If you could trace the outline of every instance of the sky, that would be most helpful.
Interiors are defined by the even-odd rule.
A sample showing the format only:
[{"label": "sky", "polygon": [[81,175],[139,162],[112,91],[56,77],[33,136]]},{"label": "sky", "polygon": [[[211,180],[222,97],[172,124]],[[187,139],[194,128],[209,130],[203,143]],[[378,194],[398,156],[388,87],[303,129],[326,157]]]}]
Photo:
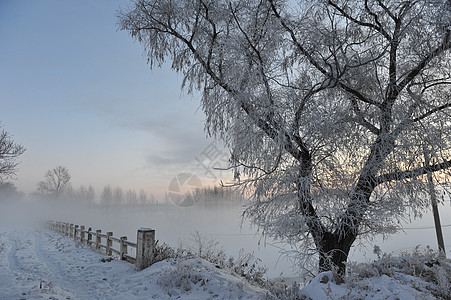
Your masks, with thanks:
[{"label": "sky", "polygon": [[30,193],[36,190],[37,183],[42,180],[46,171],[60,165],[69,169],[74,189],[81,185],[92,185],[99,196],[105,185],[119,186],[123,189],[143,190],[156,196],[163,195],[167,190],[170,181],[179,173],[190,172],[198,176],[206,186],[213,184],[226,173],[211,169],[222,164],[217,157],[228,155],[224,149],[218,147],[216,161],[204,155],[212,149],[216,150],[215,141],[207,136],[203,129],[205,116],[200,108],[199,95],[189,95],[181,89],[182,75],[174,73],[168,65],[150,70],[141,46],[130,37],[127,32],[118,30],[117,19],[117,9],[129,7],[130,3],[124,0],[72,1],[50,0],[0,0],[0,121],[3,129],[12,135],[15,141],[23,145],[27,150],[19,159],[21,161],[14,184],[23,192]]}]

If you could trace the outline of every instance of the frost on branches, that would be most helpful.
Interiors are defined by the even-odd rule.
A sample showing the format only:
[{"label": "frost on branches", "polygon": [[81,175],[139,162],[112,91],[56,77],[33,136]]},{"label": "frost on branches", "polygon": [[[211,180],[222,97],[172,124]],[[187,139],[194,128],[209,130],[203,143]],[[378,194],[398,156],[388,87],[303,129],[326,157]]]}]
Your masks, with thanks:
[{"label": "frost on branches", "polygon": [[[334,270],[344,275],[347,256],[355,240],[371,234],[388,234],[395,231],[401,219],[419,215],[429,204],[427,199],[426,174],[433,173],[437,184],[447,183],[451,163],[451,108],[451,4],[445,0],[403,1],[375,0],[358,1],[210,0],[136,0],[130,8],[119,12],[119,26],[130,33],[144,48],[151,68],[170,61],[174,70],[184,75],[183,86],[189,91],[199,90],[203,93],[201,103],[206,116],[206,129],[209,134],[224,140],[231,152],[230,167],[247,176],[239,184],[252,194],[252,204],[244,213],[269,236],[299,246],[299,253],[309,253],[313,247],[319,256],[319,271]],[[429,165],[424,164],[425,153],[431,157]]]}]

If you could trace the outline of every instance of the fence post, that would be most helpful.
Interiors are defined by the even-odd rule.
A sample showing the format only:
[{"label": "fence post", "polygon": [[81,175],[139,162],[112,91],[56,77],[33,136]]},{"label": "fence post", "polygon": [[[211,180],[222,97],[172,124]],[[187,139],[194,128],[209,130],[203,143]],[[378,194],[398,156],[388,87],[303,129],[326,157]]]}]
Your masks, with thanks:
[{"label": "fence post", "polygon": [[69,229],[68,227],[69,225],[66,221],[64,224],[64,234],[65,236],[69,236]]},{"label": "fence post", "polygon": [[112,246],[112,239],[111,241],[110,237],[113,236],[113,232],[107,232],[106,245],[106,254],[107,256],[111,256],[112,254],[111,248]]},{"label": "fence post", "polygon": [[83,242],[85,238],[85,226],[80,226],[80,241]]},{"label": "fence post", "polygon": [[127,250],[127,244],[126,246],[125,242],[127,239],[127,237],[126,236],[122,236],[121,238],[120,236],[120,259],[123,260],[124,260],[124,255],[128,253]]},{"label": "fence post", "polygon": [[69,229],[70,229],[69,232],[69,237],[72,237],[74,224],[70,224]]},{"label": "fence post", "polygon": [[137,233],[137,239],[136,262],[136,266],[138,270],[141,270],[148,267],[152,264],[155,245],[155,230],[148,228],[140,228]]},{"label": "fence post", "polygon": [[90,245],[88,246],[92,245],[92,233],[91,235],[92,228],[90,227],[88,228],[87,239],[87,245]]},{"label": "fence post", "polygon": [[100,233],[101,235],[101,230],[99,229],[100,230],[96,230],[96,239],[95,248],[98,249],[100,248],[101,242],[101,238]]},{"label": "fence post", "polygon": [[74,228],[74,237],[75,241],[77,237],[77,230],[79,226],[80,225],[75,225]]}]

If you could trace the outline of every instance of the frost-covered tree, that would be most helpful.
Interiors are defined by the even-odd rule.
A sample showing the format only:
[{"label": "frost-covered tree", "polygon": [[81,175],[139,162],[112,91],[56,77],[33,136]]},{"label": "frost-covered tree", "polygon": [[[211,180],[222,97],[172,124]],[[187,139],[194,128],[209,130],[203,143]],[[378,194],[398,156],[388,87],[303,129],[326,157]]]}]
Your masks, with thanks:
[{"label": "frost-covered tree", "polygon": [[44,180],[38,183],[37,193],[43,196],[48,196],[56,198],[60,198],[71,193],[72,191],[71,181],[71,177],[67,168],[62,166],[58,166],[48,171],[44,174]]},{"label": "frost-covered tree", "polygon": [[17,169],[18,163],[17,158],[26,150],[22,145],[18,144],[13,140],[11,135],[1,128],[1,123],[0,128],[1,129],[0,133],[0,182],[8,178],[13,178]]},{"label": "frost-covered tree", "polygon": [[[168,59],[174,70],[184,75],[183,86],[190,92],[198,90],[202,92],[201,104],[206,116],[206,129],[209,134],[222,139],[231,151],[231,167],[248,177],[239,183],[253,195],[252,205],[244,212],[266,235],[301,247],[299,253],[319,254],[319,270],[335,269],[343,275],[348,254],[356,239],[380,233],[387,234],[396,231],[400,220],[419,215],[427,207],[425,174],[432,172],[439,183],[446,182],[451,162],[450,144],[451,140],[451,5],[449,0],[325,0],[314,1],[258,0],[136,0],[130,8],[119,13],[120,28],[129,32],[144,48],[151,67],[160,66]],[[425,149],[433,158],[427,166],[422,159]]]}]

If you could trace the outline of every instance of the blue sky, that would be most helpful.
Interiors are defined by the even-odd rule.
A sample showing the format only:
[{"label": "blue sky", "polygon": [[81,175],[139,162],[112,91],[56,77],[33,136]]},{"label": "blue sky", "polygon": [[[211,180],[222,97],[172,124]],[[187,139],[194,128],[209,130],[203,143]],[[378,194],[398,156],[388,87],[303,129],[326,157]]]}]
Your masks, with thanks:
[{"label": "blue sky", "polygon": [[124,189],[143,189],[147,192],[159,195],[165,192],[170,180],[180,172],[193,172],[201,176],[205,173],[203,167],[197,165],[196,159],[213,140],[206,138],[203,128],[204,115],[199,107],[199,95],[188,95],[180,90],[181,77],[168,68],[150,70],[140,45],[134,42],[126,32],[117,31],[116,10],[129,6],[128,1],[72,1],[50,0],[32,1],[0,0],[0,119],[4,129],[14,136],[15,140],[28,149],[20,158],[21,162],[15,183],[20,190],[28,193],[35,190],[45,171],[59,165],[67,166],[71,174],[73,187],[92,184],[99,195],[105,185],[120,186]]}]

